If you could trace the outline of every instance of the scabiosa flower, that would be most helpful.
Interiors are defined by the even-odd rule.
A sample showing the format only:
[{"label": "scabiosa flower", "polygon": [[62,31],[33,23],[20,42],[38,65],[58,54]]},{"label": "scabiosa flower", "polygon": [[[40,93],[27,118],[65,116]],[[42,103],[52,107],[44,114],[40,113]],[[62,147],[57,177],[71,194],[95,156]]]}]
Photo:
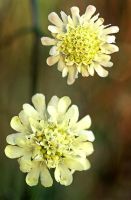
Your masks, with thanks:
[{"label": "scabiosa flower", "polygon": [[41,184],[46,187],[50,187],[53,183],[49,170],[54,169],[54,174],[56,181],[63,185],[71,185],[73,178],[72,176],[75,171],[79,171],[86,170],[90,168],[90,164],[87,158],[87,156],[93,153],[93,147],[92,143],[94,140],[94,136],[91,130],[87,130],[91,124],[91,120],[89,115],[86,116],[79,121],[78,122],[79,114],[78,107],[75,105],[70,106],[71,102],[70,98],[66,96],[59,98],[57,96],[53,96],[48,104],[46,109],[45,96],[41,94],[37,94],[32,97],[32,100],[34,107],[29,104],[24,104],[23,109],[18,116],[13,117],[11,121],[11,127],[18,132],[7,136],[7,143],[9,144],[5,149],[5,153],[7,157],[12,158],[17,158],[20,166],[20,170],[25,173],[28,173],[26,177],[26,183],[31,186],[37,185],[40,177]]},{"label": "scabiosa flower", "polygon": [[115,37],[111,34],[116,33],[120,30],[117,26],[103,25],[104,20],[103,18],[99,18],[99,14],[95,15],[94,14],[96,10],[95,6],[89,5],[86,10],[84,15],[80,16],[78,7],[72,7],[71,10],[72,17],[67,15],[61,10],[61,20],[55,12],[52,12],[48,17],[49,21],[55,25],[49,25],[48,29],[50,30],[54,39],[46,37],[42,37],[41,40],[43,45],[50,45],[54,46],[49,50],[50,57],[47,58],[47,65],[51,66],[58,62],[58,70],[62,72],[62,77],[68,76],[67,82],[69,85],[74,83],[75,79],[78,78],[78,73],[81,73],[83,77],[88,77],[89,75],[94,76],[94,71],[96,71],[99,76],[104,77],[108,76],[108,71],[102,67],[112,67],[113,63],[110,61],[111,57],[110,54],[119,51],[118,47],[114,44],[115,42]]}]

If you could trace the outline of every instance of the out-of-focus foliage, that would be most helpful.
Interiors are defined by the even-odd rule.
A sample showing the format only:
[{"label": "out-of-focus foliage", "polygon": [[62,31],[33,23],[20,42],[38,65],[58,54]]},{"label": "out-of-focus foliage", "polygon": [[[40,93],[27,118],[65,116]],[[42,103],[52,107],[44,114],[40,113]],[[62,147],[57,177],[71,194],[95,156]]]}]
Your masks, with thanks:
[{"label": "out-of-focus foliage", "polygon": [[[50,0],[46,1],[42,0],[0,0],[0,93],[0,123],[1,127],[0,148],[0,200],[19,200],[23,199],[40,200],[62,200],[130,200],[131,198],[131,57],[131,25],[131,1],[129,0],[75,0],[56,0],[54,1]],[[74,104],[78,105],[80,109],[81,117],[89,113],[92,119],[92,128],[96,136],[95,147],[95,153],[90,158],[92,165],[91,170],[75,174],[73,184],[68,187],[63,187],[57,184],[49,189],[44,189],[41,185],[34,187],[28,187],[24,180],[25,176],[19,171],[17,162],[6,158],[4,154],[4,150],[6,143],[5,139],[12,131],[9,125],[11,117],[18,113],[21,109],[21,105],[25,102],[29,102],[32,92],[40,92],[46,94],[48,99],[55,94],[61,97],[65,95],[70,96]],[[49,49],[42,46],[40,40],[41,35],[49,35],[47,28],[49,23],[47,17],[50,12],[63,10],[69,13],[69,8],[74,5],[79,6],[82,13],[88,4],[94,4],[101,16],[105,18],[105,24],[119,25],[120,31],[117,37],[117,43],[121,51],[113,56],[114,67],[110,70],[110,74],[108,78],[102,79],[97,76],[93,77],[78,79],[73,86],[67,86],[66,80],[61,78],[61,74],[56,70],[56,66],[50,67],[46,66],[46,59]],[[36,13],[32,12],[32,3],[35,2],[37,13],[37,23],[38,27],[34,27],[32,18]]]}]

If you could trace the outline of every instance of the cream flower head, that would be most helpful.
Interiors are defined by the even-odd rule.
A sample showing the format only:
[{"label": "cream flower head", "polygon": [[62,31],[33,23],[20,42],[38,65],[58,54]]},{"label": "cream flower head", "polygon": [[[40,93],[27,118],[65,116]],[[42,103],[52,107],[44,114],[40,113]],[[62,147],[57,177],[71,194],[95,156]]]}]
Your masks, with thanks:
[{"label": "cream flower head", "polygon": [[86,9],[85,13],[81,16],[80,16],[78,7],[72,7],[71,10],[72,17],[67,15],[61,10],[61,20],[55,12],[50,13],[48,17],[49,21],[55,25],[50,25],[48,28],[51,32],[54,39],[46,37],[42,37],[41,40],[43,45],[50,45],[54,46],[49,50],[50,57],[47,58],[47,65],[51,66],[58,62],[58,70],[62,72],[62,77],[66,77],[68,75],[67,83],[70,85],[74,83],[75,79],[78,78],[78,73],[81,73],[83,77],[88,77],[89,75],[94,76],[94,71],[96,71],[99,76],[104,77],[108,76],[108,71],[103,68],[112,67],[113,63],[110,61],[111,57],[110,54],[118,51],[119,49],[115,44],[115,37],[112,33],[116,33],[120,30],[117,26],[103,25],[104,20],[103,18],[99,18],[99,14],[94,15],[96,8],[90,4]]},{"label": "cream flower head", "polygon": [[54,174],[56,181],[63,185],[71,185],[73,178],[72,176],[75,171],[79,171],[86,170],[90,168],[90,164],[87,158],[87,156],[93,153],[93,147],[92,143],[94,140],[94,136],[92,131],[88,130],[91,124],[91,120],[88,114],[78,122],[79,114],[78,107],[75,105],[70,106],[71,102],[70,98],[66,96],[59,98],[57,96],[53,96],[48,104],[46,109],[45,96],[41,94],[37,94],[32,97],[32,100],[34,107],[29,104],[24,104],[23,109],[18,116],[13,117],[11,121],[11,127],[18,132],[7,136],[7,143],[9,144],[5,149],[5,153],[7,157],[12,158],[17,158],[20,166],[20,170],[25,173],[28,173],[26,177],[26,183],[31,186],[37,185],[40,177],[41,184],[46,187],[52,186],[53,182],[49,170],[54,168]]}]

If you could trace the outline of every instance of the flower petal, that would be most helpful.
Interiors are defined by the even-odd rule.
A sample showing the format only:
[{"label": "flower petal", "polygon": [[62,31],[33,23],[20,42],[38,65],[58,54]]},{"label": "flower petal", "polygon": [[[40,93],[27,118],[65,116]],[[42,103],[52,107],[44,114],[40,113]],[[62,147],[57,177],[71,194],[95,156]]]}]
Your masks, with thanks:
[{"label": "flower petal", "polygon": [[111,62],[106,62],[108,63],[102,62],[100,64],[105,67],[109,67],[109,68],[113,66],[113,63]]},{"label": "flower petal", "polygon": [[82,66],[81,71],[83,77],[88,77],[89,76],[88,69],[87,70],[84,66],[83,68]]},{"label": "flower petal", "polygon": [[29,120],[31,128],[34,134],[35,133],[39,131],[37,130],[42,131],[42,128],[40,124],[37,120],[34,120],[34,119],[30,117]]},{"label": "flower petal", "polygon": [[68,17],[68,24],[72,27],[74,27],[74,23],[70,15]]},{"label": "flower petal", "polygon": [[119,50],[119,49],[116,45],[112,44],[103,44],[105,45],[101,46],[102,53],[108,54],[112,54],[112,53],[120,51]]},{"label": "flower petal", "polygon": [[66,68],[66,66],[63,60],[61,58],[58,63],[58,67],[57,67],[59,71],[63,71],[64,68]]},{"label": "flower petal", "polygon": [[90,23],[94,23],[98,18],[99,17],[99,13],[95,15],[90,19]]},{"label": "flower petal", "polygon": [[66,77],[68,73],[68,68],[66,66],[62,71],[62,77]]},{"label": "flower petal", "polygon": [[[106,62],[110,61],[111,57],[110,55],[102,54],[97,54],[99,55],[95,56],[94,61],[101,63],[101,62],[105,63],[104,62],[108,63]],[[95,63],[94,64],[95,66]]]},{"label": "flower petal", "polygon": [[29,172],[31,170],[32,166],[31,157],[31,153],[26,153],[23,157],[19,158],[18,161],[20,166],[20,170],[25,173],[25,172]]},{"label": "flower petal", "polygon": [[79,117],[79,111],[77,106],[76,105],[72,105],[68,110],[65,115],[63,123],[66,123],[70,125],[71,126],[76,123]]},{"label": "flower petal", "polygon": [[71,104],[71,99],[67,96],[65,96],[61,98],[60,99],[58,103],[58,111],[60,114],[64,114],[67,110],[70,104]]},{"label": "flower petal", "polygon": [[100,77],[107,77],[108,75],[108,71],[103,68],[103,67],[98,64],[95,64],[95,68],[94,66],[95,70]]},{"label": "flower petal", "polygon": [[16,145],[16,138],[22,137],[23,139],[24,134],[22,133],[13,133],[15,134],[11,134],[6,137],[6,139],[7,143],[12,145]]},{"label": "flower petal", "polygon": [[119,27],[117,26],[113,26],[109,27],[103,30],[104,34],[110,34],[119,32]]},{"label": "flower petal", "polygon": [[85,19],[88,20],[89,20],[96,11],[96,7],[92,5],[89,5],[86,9],[85,15]]},{"label": "flower petal", "polygon": [[54,56],[55,56],[59,55],[59,51],[58,51],[56,46],[54,46],[50,49],[49,54],[49,55]]},{"label": "flower petal", "polygon": [[57,111],[59,99],[57,96],[53,96],[49,102],[47,108],[47,110],[51,117],[53,117],[55,120],[58,114]]},{"label": "flower petal", "polygon": [[12,128],[18,132],[27,133],[27,130],[23,125],[20,120],[18,116],[14,116],[11,120],[10,124]]},{"label": "flower petal", "polygon": [[27,128],[30,133],[30,127],[28,117],[23,109],[19,114],[19,118],[20,120],[24,126],[25,127]]},{"label": "flower petal", "polygon": [[41,117],[44,118],[45,118],[45,113],[46,115],[45,111],[46,109],[45,96],[42,94],[38,94],[40,93],[36,94],[32,97],[32,101],[36,109],[40,114]]},{"label": "flower petal", "polygon": [[55,180],[58,182],[60,182],[60,171],[58,166],[57,165],[54,172]]},{"label": "flower petal", "polygon": [[47,108],[51,106],[55,107],[56,108],[57,108],[59,100],[60,99],[56,96],[53,96],[50,100],[48,104]]},{"label": "flower petal", "polygon": [[84,155],[85,153],[87,157],[88,156],[91,155],[94,151],[94,150],[93,146],[91,142],[82,142],[76,145],[78,146],[73,150],[78,153],[78,156],[80,153],[80,156]]},{"label": "flower petal", "polygon": [[33,119],[39,120],[40,118],[39,114],[34,108],[34,107],[29,104],[28,105],[27,103],[23,105],[23,109],[27,116],[30,117],[35,118]]},{"label": "flower petal", "polygon": [[79,171],[88,170],[90,168],[90,164],[88,160],[85,158],[76,157],[74,156],[75,157],[65,158],[64,161],[65,165],[70,169]]},{"label": "flower petal", "polygon": [[55,12],[53,12],[49,14],[48,17],[49,21],[53,24],[59,27],[63,26],[63,22],[62,21],[59,17]]},{"label": "flower petal", "polygon": [[68,69],[69,73],[68,74],[67,84],[70,85],[74,83],[76,76],[77,71],[76,67],[72,66],[71,65]]},{"label": "flower petal", "polygon": [[[13,136],[13,134],[10,135],[10,136],[12,135],[12,137],[14,137],[14,143],[20,147],[23,147],[24,148],[26,144],[26,138],[25,135],[21,133],[19,134],[18,132],[17,134],[14,134],[14,136]],[[9,141],[9,138],[8,138]],[[15,136],[16,135],[16,136]],[[11,138],[10,138],[11,139]],[[12,139],[13,139],[13,138]]]},{"label": "flower petal", "polygon": [[70,170],[64,165],[58,165],[60,166],[56,167],[55,172],[55,177],[56,181],[61,183],[63,185],[67,186],[71,184],[73,180],[72,174]]},{"label": "flower petal", "polygon": [[58,33],[60,33],[62,30],[59,28],[55,26],[51,25],[49,25],[48,28],[49,31],[55,34]]},{"label": "flower petal", "polygon": [[72,18],[75,25],[78,25],[79,23],[80,16],[79,13],[80,12],[78,7],[74,7],[76,6],[72,7],[71,8]]},{"label": "flower petal", "polygon": [[88,115],[83,118],[76,124],[77,130],[81,130],[88,129],[91,125],[91,119],[89,115]]},{"label": "flower petal", "polygon": [[107,35],[106,38],[106,42],[109,43],[115,43],[115,41],[116,37],[113,35]]},{"label": "flower petal", "polygon": [[47,166],[42,165],[41,168],[40,176],[41,184],[45,187],[51,187],[53,183],[53,181],[49,171],[46,167]]},{"label": "flower petal", "polygon": [[18,158],[24,155],[25,153],[24,149],[20,147],[9,145],[7,145],[5,149],[5,153],[7,157],[12,158],[10,159]]},{"label": "flower petal", "polygon": [[65,12],[61,11],[61,13],[60,11],[61,17],[64,23],[67,24],[68,22],[68,17]]},{"label": "flower petal", "polygon": [[30,186],[34,186],[38,184],[38,183],[40,172],[40,171],[39,167],[36,163],[27,175],[26,178],[26,183]]},{"label": "flower petal", "polygon": [[42,37],[41,39],[42,45],[48,46],[53,45],[57,44],[56,43],[56,40],[48,37]]},{"label": "flower petal", "polygon": [[76,139],[78,140],[82,142],[82,141],[86,141],[87,140],[91,142],[93,142],[95,139],[95,137],[92,131],[84,130],[83,130],[79,132],[79,137]]},{"label": "flower petal", "polygon": [[55,56],[51,56],[47,58],[47,63],[50,67],[51,66],[53,65],[59,61],[60,57],[59,55]]},{"label": "flower petal", "polygon": [[91,76],[94,76],[94,67],[93,62],[92,64],[88,66],[88,71]]},{"label": "flower petal", "polygon": [[104,23],[104,19],[102,18],[97,18],[99,19],[95,22],[95,26],[100,26]]}]

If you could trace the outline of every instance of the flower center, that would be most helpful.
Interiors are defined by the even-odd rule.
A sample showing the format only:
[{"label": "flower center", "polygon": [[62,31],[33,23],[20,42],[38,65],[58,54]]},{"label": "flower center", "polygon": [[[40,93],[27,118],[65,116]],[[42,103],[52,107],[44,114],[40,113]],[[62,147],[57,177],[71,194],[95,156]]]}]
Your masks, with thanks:
[{"label": "flower center", "polygon": [[74,27],[76,28],[69,27],[67,31],[67,33],[57,34],[56,38],[59,40],[58,44],[58,48],[60,52],[64,55],[65,55],[65,61],[68,65],[69,62],[72,62],[78,65],[81,64],[88,65],[91,63],[95,56],[100,50],[100,46],[101,42],[99,38],[98,39],[98,35],[97,31],[94,30],[93,27],[78,25],[80,26]]},{"label": "flower center", "polygon": [[52,123],[48,123],[43,125],[45,126],[40,130],[38,130],[33,138],[33,143],[35,143],[35,152],[33,157],[36,158],[40,159],[42,161],[44,160],[49,168],[54,168],[58,162],[61,157],[65,157],[68,152],[71,151],[72,147],[71,148],[74,136],[72,136],[67,128],[60,127],[60,125],[56,125]]}]

